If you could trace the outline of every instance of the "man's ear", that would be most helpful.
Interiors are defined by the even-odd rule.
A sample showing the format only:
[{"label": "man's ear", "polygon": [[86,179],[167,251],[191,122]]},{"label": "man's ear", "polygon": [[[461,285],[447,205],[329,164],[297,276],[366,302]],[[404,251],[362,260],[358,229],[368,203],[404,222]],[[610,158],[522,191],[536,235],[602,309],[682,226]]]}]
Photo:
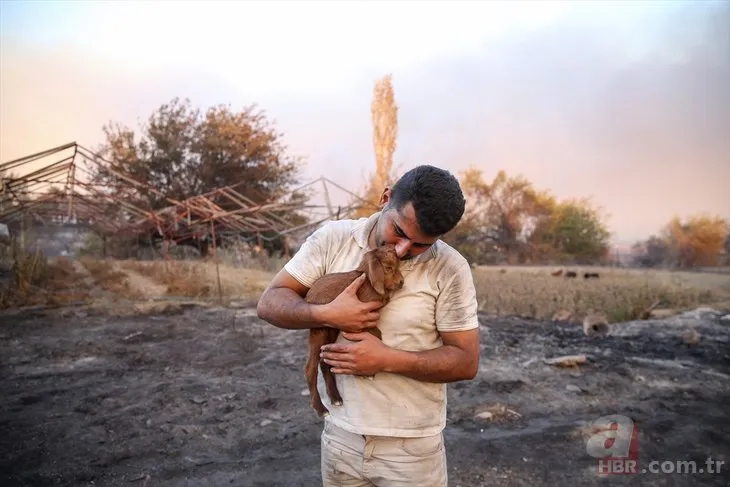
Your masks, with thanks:
[{"label": "man's ear", "polygon": [[381,195],[379,203],[381,210],[387,204],[390,199],[391,192],[391,188],[386,186],[386,187]]}]

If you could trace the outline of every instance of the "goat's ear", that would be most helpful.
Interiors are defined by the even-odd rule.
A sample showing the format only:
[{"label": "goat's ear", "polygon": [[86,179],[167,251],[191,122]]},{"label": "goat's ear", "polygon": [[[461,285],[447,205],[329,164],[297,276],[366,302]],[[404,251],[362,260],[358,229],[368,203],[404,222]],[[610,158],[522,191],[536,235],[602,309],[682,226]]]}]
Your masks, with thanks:
[{"label": "goat's ear", "polygon": [[370,283],[377,293],[382,295],[385,294],[385,280],[384,269],[381,262],[374,256],[370,256],[367,263],[368,268],[367,272]]}]

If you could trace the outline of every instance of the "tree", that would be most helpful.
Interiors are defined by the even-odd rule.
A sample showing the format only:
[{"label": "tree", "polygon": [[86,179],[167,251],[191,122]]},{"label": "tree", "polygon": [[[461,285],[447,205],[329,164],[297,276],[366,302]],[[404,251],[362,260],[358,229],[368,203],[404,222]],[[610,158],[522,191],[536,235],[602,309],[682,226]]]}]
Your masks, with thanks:
[{"label": "tree", "polygon": [[586,198],[578,200],[569,200],[558,204],[552,216],[552,228],[550,232],[553,248],[561,255],[561,260],[574,262],[578,264],[591,264],[606,258],[609,250],[611,234],[606,225],[600,211],[592,206]]},{"label": "tree", "polygon": [[[111,195],[140,207],[156,210],[172,205],[167,198],[179,201],[224,187],[231,186],[240,194],[257,204],[271,202],[288,195],[288,203],[300,204],[307,196],[290,192],[293,185],[297,184],[300,159],[289,156],[281,140],[282,135],[275,130],[264,114],[253,105],[236,111],[225,105],[212,106],[204,112],[193,107],[188,99],[175,98],[157,109],[138,132],[117,123],[110,123],[102,128],[107,139],[97,151],[107,162],[95,175],[96,181],[114,187]],[[123,173],[142,183],[149,185],[150,189],[122,184],[114,172]],[[219,207],[229,210],[240,208],[240,204],[222,197],[214,201]],[[302,219],[293,209],[277,213],[280,217]]]},{"label": "tree", "polygon": [[398,132],[398,110],[392,85],[392,75],[386,75],[375,84],[371,106],[371,112],[373,132],[373,143],[375,158],[375,171],[371,176],[362,197],[366,203],[361,202],[353,213],[354,218],[366,217],[373,213],[378,206],[380,196],[384,188],[394,182],[396,178],[392,171],[393,161],[393,155],[396,149]]},{"label": "tree", "polygon": [[683,223],[678,217],[674,217],[663,229],[663,237],[670,248],[673,260],[676,266],[680,268],[688,268],[700,266],[715,266],[721,264],[720,258],[724,249],[728,231],[728,222],[722,218],[703,215],[692,215]]},{"label": "tree", "polygon": [[460,181],[467,200],[467,206],[464,217],[457,227],[444,237],[445,241],[455,246],[471,260],[481,263],[534,263],[558,260],[563,261],[594,262],[605,257],[609,247],[610,234],[599,211],[591,206],[588,200],[574,200],[559,202],[553,195],[535,188],[532,183],[523,176],[510,177],[503,171],[499,171],[493,180],[487,184],[481,170],[471,167],[462,173]]},{"label": "tree", "polygon": [[467,205],[464,216],[457,227],[444,237],[445,241],[458,247],[462,251],[481,263],[495,263],[502,260],[512,263],[525,261],[531,258],[529,239],[533,230],[550,211],[551,198],[546,194],[536,190],[530,182],[522,176],[510,177],[503,171],[499,171],[493,180],[487,183],[481,170],[471,167],[461,173],[460,183],[467,199]]},{"label": "tree", "polygon": [[[158,192],[177,201],[225,186],[236,185],[236,190],[255,201],[260,202],[282,196],[297,182],[296,174],[299,168],[299,160],[288,156],[280,140],[281,135],[272,128],[263,113],[251,105],[237,112],[224,105],[211,107],[202,115],[200,110],[192,107],[189,100],[175,98],[152,114],[138,136],[133,130],[114,122],[102,127],[107,140],[97,151],[109,164],[109,168],[124,172],[151,186],[154,191],[136,189],[137,197],[143,199],[147,206],[156,209],[170,205]],[[115,176],[102,169],[98,178],[116,180]]]},{"label": "tree", "polygon": [[646,241],[638,242],[632,246],[632,261],[635,266],[652,268],[665,266],[671,262],[671,250],[666,240],[656,235],[652,235]]}]

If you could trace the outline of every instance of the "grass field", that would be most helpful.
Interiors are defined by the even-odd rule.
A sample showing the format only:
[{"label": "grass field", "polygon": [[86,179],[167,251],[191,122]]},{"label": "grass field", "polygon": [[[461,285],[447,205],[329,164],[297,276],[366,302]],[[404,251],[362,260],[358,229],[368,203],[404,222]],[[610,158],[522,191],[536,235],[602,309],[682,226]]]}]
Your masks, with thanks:
[{"label": "grass field", "polygon": [[[598,268],[570,268],[579,275],[573,279],[550,275],[557,267],[482,267],[473,269],[480,310],[501,315],[517,315],[550,319],[558,312],[570,313],[571,319],[579,321],[590,312],[603,312],[611,323],[636,319],[641,312],[653,304],[659,310],[679,311],[704,305],[730,309],[730,274],[720,273]],[[18,281],[18,276],[8,279],[0,293],[0,307],[6,308],[36,304],[59,304],[70,301],[93,300],[100,295],[138,301],[152,298],[181,297],[209,300],[256,300],[275,273],[267,270],[240,268],[200,261],[166,261],[103,260],[84,258],[74,261],[62,258],[50,262],[36,257],[29,257],[14,272],[24,273],[21,279],[25,285],[18,287],[11,284]],[[598,272],[601,278],[585,280],[581,277],[584,271]]]},{"label": "grass field", "polygon": [[[675,272],[660,270],[619,269],[603,268],[569,268],[578,274],[577,278],[571,279],[550,275],[557,267],[496,267],[478,267],[473,270],[478,297],[480,310],[500,314],[511,314],[551,319],[556,312],[563,310],[570,312],[574,320],[581,320],[589,312],[600,312],[605,314],[611,323],[637,318],[636,314],[656,303],[657,309],[679,311],[704,305],[730,309],[730,274],[686,272]],[[600,273],[600,278],[584,280],[582,276],[585,271]]]}]

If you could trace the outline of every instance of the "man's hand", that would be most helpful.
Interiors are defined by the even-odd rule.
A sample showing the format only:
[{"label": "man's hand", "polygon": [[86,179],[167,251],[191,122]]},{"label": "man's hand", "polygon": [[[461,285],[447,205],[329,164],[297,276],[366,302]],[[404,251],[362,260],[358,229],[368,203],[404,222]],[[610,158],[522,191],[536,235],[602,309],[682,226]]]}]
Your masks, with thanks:
[{"label": "man's hand", "polygon": [[320,357],[332,368],[333,373],[371,376],[382,371],[401,375],[425,382],[441,383],[473,379],[478,371],[480,354],[479,329],[473,329],[468,331],[446,332],[440,334],[444,345],[430,350],[415,352],[396,349],[386,345],[370,333],[343,333],[343,337],[356,343],[339,343],[323,345]]},{"label": "man's hand", "polygon": [[377,310],[383,306],[382,302],[378,301],[370,302],[361,302],[357,296],[357,292],[360,287],[366,278],[366,274],[363,273],[346,288],[330,303],[319,307],[319,314],[316,319],[319,321],[346,332],[360,332],[365,329],[376,326],[379,318],[379,313]]},{"label": "man's hand", "polygon": [[353,375],[372,376],[382,371],[392,349],[370,333],[364,332],[362,333],[342,333],[344,338],[355,343],[336,343],[324,345],[321,350],[320,357],[330,366],[333,373]]}]

